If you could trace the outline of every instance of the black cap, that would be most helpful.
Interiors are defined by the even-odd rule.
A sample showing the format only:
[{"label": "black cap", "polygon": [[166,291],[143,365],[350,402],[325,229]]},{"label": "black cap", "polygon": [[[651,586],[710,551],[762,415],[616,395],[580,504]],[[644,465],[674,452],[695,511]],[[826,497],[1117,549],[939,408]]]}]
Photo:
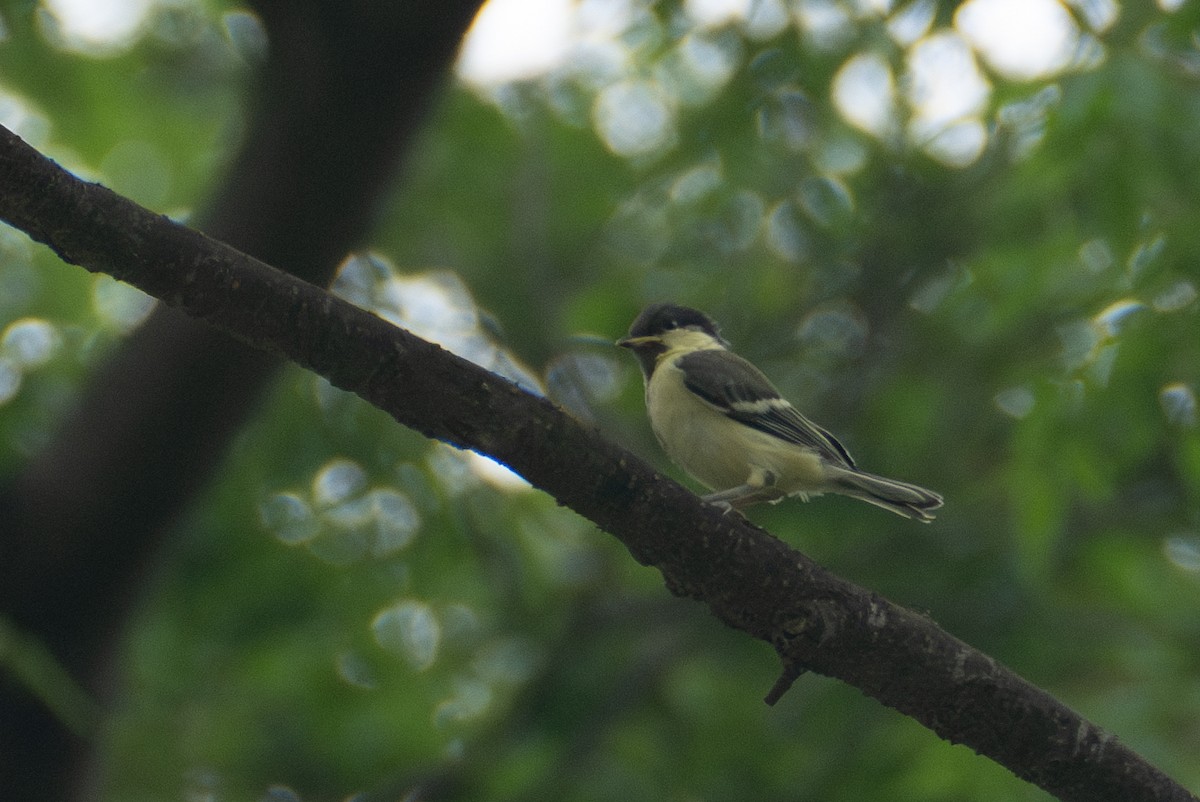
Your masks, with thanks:
[{"label": "black cap", "polygon": [[629,332],[630,338],[660,335],[669,330],[681,328],[691,328],[705,332],[717,339],[721,339],[718,326],[714,320],[704,313],[694,309],[669,303],[658,303],[646,307],[631,325]]}]

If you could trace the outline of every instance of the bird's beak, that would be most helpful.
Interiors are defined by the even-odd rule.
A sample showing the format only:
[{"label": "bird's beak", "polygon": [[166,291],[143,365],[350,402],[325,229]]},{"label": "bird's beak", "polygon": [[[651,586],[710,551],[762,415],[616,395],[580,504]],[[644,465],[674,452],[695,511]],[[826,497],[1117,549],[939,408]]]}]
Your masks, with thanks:
[{"label": "bird's beak", "polygon": [[653,336],[642,336],[638,337],[628,337],[618,340],[615,344],[620,347],[633,349],[640,346],[658,342],[660,338]]}]

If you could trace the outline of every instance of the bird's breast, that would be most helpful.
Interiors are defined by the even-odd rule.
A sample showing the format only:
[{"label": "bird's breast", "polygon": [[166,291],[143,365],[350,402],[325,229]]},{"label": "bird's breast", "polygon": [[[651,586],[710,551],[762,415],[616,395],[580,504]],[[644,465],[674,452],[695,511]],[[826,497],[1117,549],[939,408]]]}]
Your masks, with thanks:
[{"label": "bird's breast", "polygon": [[667,364],[661,364],[647,387],[647,408],[653,430],[671,460],[710,489],[724,489],[745,483],[750,471],[745,445],[739,442],[739,429],[745,428],[727,417],[687,389],[679,369]]},{"label": "bird's breast", "polygon": [[655,434],[673,462],[710,489],[719,490],[735,487],[750,481],[752,474],[767,472],[776,478],[784,492],[818,492],[824,484],[824,467],[817,453],[735,421],[690,391],[683,382],[682,371],[664,358],[646,386],[647,411]]}]

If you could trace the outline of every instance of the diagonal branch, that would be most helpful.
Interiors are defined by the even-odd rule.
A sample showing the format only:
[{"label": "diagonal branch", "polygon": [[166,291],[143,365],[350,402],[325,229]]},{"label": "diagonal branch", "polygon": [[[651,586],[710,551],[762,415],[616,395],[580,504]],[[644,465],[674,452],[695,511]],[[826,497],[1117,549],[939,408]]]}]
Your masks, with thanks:
[{"label": "diagonal branch", "polygon": [[[16,470],[0,479],[0,608],[16,628],[34,635],[84,689],[105,703],[111,691],[111,658],[145,571],[171,532],[171,524],[216,469],[231,440],[257,406],[279,363],[276,356],[249,349],[174,309],[161,306],[90,373],[49,439]],[[444,85],[463,36],[484,0],[247,0],[267,33],[267,59],[257,66],[243,139],[196,224],[213,236],[310,281],[325,284],[347,252],[362,245],[430,108]],[[0,799],[87,798],[98,768],[89,740],[53,716],[24,687],[0,682]],[[37,48],[35,4],[4,4],[4,22],[11,37]],[[44,68],[57,69],[52,47],[40,45]]]},{"label": "diagonal branch", "polygon": [[77,180],[7,131],[0,128],[0,217],[53,249],[67,262],[117,277],[258,348],[285,356],[390,413],[397,421],[428,436],[492,456],[622,541],[637,561],[658,568],[671,592],[704,601],[721,621],[771,644],[781,656],[785,674],[770,696],[777,698],[803,669],[839,678],[919,721],[950,742],[962,743],[1065,800],[1193,800],[1197,799],[1107,733],[988,657],[941,630],[930,620],[824,571],[807,557],[737,516],[725,516],[539,397],[321,290],[138,206],[100,186]]}]

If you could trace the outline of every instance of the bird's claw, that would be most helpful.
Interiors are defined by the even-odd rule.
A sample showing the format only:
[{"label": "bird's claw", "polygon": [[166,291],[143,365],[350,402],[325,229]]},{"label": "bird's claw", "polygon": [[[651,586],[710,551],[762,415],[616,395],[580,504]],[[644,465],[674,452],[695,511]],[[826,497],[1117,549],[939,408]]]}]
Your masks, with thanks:
[{"label": "bird's claw", "polygon": [[734,508],[732,504],[728,501],[722,500],[707,500],[707,503],[715,507],[721,511],[722,515],[728,515]]}]

